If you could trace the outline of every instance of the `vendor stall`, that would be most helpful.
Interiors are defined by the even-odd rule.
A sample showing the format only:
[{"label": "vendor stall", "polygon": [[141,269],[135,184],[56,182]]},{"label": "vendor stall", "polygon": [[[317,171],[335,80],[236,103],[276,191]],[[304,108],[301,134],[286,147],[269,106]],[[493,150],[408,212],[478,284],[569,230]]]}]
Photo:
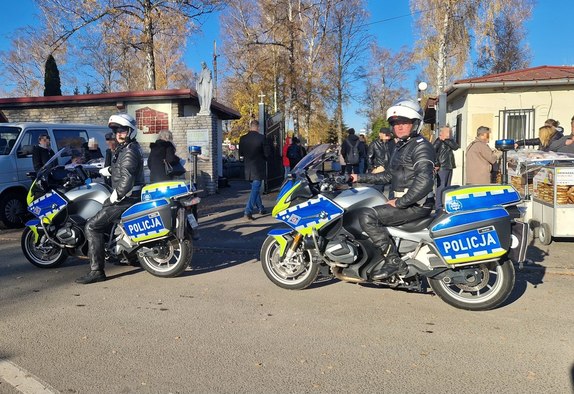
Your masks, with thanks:
[{"label": "vendor stall", "polygon": [[525,201],[526,213],[525,218],[529,221],[530,227],[538,237],[541,243],[546,245],[550,244],[552,237],[567,237],[574,236],[574,156],[553,152],[547,152],[527,150],[520,150],[508,153],[508,169],[510,177],[510,183],[518,190]]}]

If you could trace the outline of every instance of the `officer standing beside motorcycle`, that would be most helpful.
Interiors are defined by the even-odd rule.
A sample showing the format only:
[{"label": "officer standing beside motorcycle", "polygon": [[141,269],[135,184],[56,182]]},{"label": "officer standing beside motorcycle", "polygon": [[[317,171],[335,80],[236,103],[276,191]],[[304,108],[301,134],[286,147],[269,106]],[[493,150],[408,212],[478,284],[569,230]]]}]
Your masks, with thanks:
[{"label": "officer standing beside motorcycle", "polygon": [[407,267],[398,254],[395,246],[386,227],[399,225],[429,216],[432,210],[434,203],[432,196],[434,181],[435,152],[432,144],[418,133],[423,119],[421,108],[417,102],[410,100],[402,100],[391,106],[387,111],[387,118],[398,141],[389,165],[383,172],[376,174],[351,174],[353,182],[386,184],[390,183],[394,198],[383,205],[361,209],[358,213],[361,227],[367,234],[376,246],[380,247],[385,258],[371,275],[374,280],[386,279],[398,273],[403,273]]},{"label": "officer standing beside motorcycle", "polygon": [[94,216],[88,220],[85,229],[86,238],[88,243],[88,255],[90,259],[90,273],[75,280],[77,283],[88,284],[107,280],[104,270],[105,260],[105,249],[104,234],[111,229],[114,221],[130,206],[139,201],[139,193],[144,182],[142,149],[136,139],[137,132],[135,119],[127,113],[112,115],[109,119],[108,126],[114,133],[118,145],[113,153],[111,165],[100,170],[101,175],[111,177],[111,185],[113,190],[109,199],[105,201],[103,208]]}]

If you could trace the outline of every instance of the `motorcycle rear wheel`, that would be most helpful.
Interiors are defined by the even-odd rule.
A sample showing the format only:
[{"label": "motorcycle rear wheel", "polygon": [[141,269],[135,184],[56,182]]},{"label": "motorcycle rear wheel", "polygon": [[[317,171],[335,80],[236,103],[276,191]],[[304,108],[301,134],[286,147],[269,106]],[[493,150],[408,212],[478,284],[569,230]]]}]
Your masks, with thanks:
[{"label": "motorcycle rear wheel", "polygon": [[475,311],[480,311],[493,309],[501,305],[511,293],[514,287],[515,279],[515,273],[512,261],[508,260],[504,262],[493,262],[481,264],[477,266],[480,270],[481,275],[472,283],[463,285],[461,284],[447,284],[443,280],[428,278],[429,284],[437,296],[450,305],[460,309]]},{"label": "motorcycle rear wheel", "polygon": [[42,232],[42,231],[38,229],[40,238],[37,244],[34,243],[34,234],[28,227],[22,232],[21,243],[21,247],[24,255],[30,263],[40,268],[53,268],[61,266],[68,256],[68,253],[63,249],[56,245],[52,244]]},{"label": "motorcycle rear wheel", "polygon": [[299,290],[304,289],[311,285],[317,278],[319,271],[319,264],[313,260],[309,251],[299,248],[294,256],[289,260],[281,260],[279,253],[281,247],[274,237],[269,236],[264,242],[261,251],[260,258],[263,270],[268,278],[276,285],[282,288],[290,290]]},{"label": "motorcycle rear wheel", "polygon": [[145,248],[150,249],[154,251],[154,255],[149,255],[138,253],[138,259],[142,267],[151,274],[158,277],[175,277],[181,274],[189,265],[191,261],[193,252],[193,248],[191,239],[187,239],[181,240],[174,236],[160,240],[150,244],[146,244]]}]

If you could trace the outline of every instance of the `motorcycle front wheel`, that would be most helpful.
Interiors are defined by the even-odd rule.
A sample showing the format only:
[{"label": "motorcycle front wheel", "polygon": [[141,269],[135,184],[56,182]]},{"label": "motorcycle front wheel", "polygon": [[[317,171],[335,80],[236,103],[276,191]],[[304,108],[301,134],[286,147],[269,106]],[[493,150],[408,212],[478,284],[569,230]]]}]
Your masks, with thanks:
[{"label": "motorcycle front wheel", "polygon": [[261,251],[260,258],[263,270],[268,278],[276,285],[285,289],[294,290],[299,290],[304,289],[311,285],[317,278],[319,271],[319,264],[313,260],[309,251],[299,247],[293,256],[289,259],[282,259],[280,255],[280,246],[274,237],[269,236],[264,242]]},{"label": "motorcycle front wheel", "polygon": [[67,252],[65,250],[54,244],[43,234],[42,230],[39,230],[39,239],[38,243],[34,243],[34,234],[28,226],[22,233],[21,242],[22,251],[27,260],[37,267],[42,268],[54,268],[62,265],[68,256]]},{"label": "motorcycle front wheel", "polygon": [[192,258],[193,249],[191,239],[185,239],[181,240],[174,236],[168,238],[153,242],[145,245],[138,253],[138,259],[142,267],[151,274],[158,277],[175,277],[183,273],[190,263]]},{"label": "motorcycle front wheel", "polygon": [[445,302],[457,308],[474,311],[480,311],[493,309],[501,305],[511,293],[514,287],[515,279],[515,273],[512,261],[508,260],[504,262],[493,262],[477,265],[480,274],[476,277],[468,278],[468,283],[462,284],[448,284],[444,280],[428,278],[429,284],[433,291]]}]

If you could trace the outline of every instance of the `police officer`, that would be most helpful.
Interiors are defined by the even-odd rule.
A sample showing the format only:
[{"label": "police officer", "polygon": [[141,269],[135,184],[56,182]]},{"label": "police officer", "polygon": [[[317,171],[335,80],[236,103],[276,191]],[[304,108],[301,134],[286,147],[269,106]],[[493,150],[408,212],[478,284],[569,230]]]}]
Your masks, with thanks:
[{"label": "police officer", "polygon": [[143,164],[143,158],[141,147],[135,139],[137,132],[135,119],[128,114],[122,113],[109,117],[108,127],[112,129],[118,145],[113,154],[110,166],[99,170],[102,175],[111,177],[111,185],[113,190],[109,199],[105,201],[103,208],[94,216],[88,220],[85,229],[86,238],[88,242],[88,255],[90,259],[90,272],[76,280],[77,283],[86,284],[107,280],[104,270],[105,260],[105,251],[104,234],[111,229],[114,220],[120,217],[121,213],[139,200],[139,194],[144,183]]},{"label": "police officer", "polygon": [[418,134],[423,118],[421,108],[417,102],[410,100],[401,100],[390,107],[387,111],[387,118],[393,129],[394,135],[399,139],[396,145],[394,153],[387,168],[383,172],[376,174],[369,174],[351,175],[353,181],[369,183],[391,184],[391,190],[394,194],[394,198],[389,200],[385,205],[363,208],[358,212],[360,225],[376,246],[380,247],[385,258],[371,274],[371,278],[377,280],[388,278],[398,273],[404,273],[407,266],[400,258],[386,227],[399,225],[419,219],[430,215],[434,204],[433,192],[434,178],[435,152],[432,145],[423,137]]}]

